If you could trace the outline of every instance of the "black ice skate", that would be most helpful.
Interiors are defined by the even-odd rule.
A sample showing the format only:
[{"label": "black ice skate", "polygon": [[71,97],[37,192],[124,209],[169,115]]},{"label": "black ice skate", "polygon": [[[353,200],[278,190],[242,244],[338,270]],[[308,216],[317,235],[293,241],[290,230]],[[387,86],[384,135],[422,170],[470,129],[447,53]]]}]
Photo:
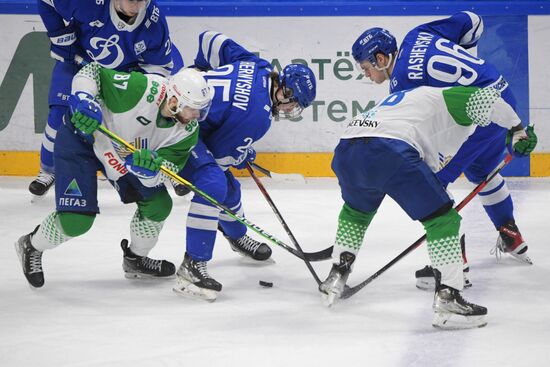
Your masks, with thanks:
[{"label": "black ice skate", "polygon": [[121,247],[124,253],[123,258],[123,268],[126,278],[130,279],[139,278],[160,278],[164,279],[173,278],[175,272],[175,268],[174,264],[165,260],[157,260],[144,256],[139,256],[133,253],[129,248],[128,240],[124,239],[121,242]]},{"label": "black ice skate", "polygon": [[272,251],[270,247],[266,244],[255,240],[247,235],[245,235],[240,238],[236,240],[232,239],[226,235],[220,227],[218,228],[229,242],[232,249],[234,251],[245,257],[258,261],[266,261],[271,258]]},{"label": "black ice skate", "polygon": [[177,272],[177,285],[172,289],[177,293],[191,298],[202,299],[211,302],[215,301],[217,297],[217,293],[221,291],[222,285],[214,279],[208,274],[206,261],[199,261],[193,260],[186,252],[184,259]]},{"label": "black ice skate", "polygon": [[[431,291],[435,290],[435,280],[432,266],[426,265],[425,267],[415,272],[416,283],[416,287],[423,290],[427,290]],[[463,264],[464,288],[471,288],[472,284],[469,278],[469,270],[470,270],[465,254],[465,235],[462,235],[460,239],[464,263]]]},{"label": "black ice skate", "polygon": [[460,329],[482,327],[487,324],[486,318],[487,312],[487,308],[474,304],[470,303],[463,298],[460,291],[440,283],[439,280],[441,276],[438,270],[434,270],[437,286],[433,303],[434,317],[432,323],[435,328],[450,329]]},{"label": "black ice skate", "polygon": [[16,251],[21,262],[24,274],[27,280],[32,287],[37,288],[44,286],[44,277],[42,267],[42,252],[37,250],[32,246],[31,241],[32,236],[37,232],[39,226],[37,226],[34,231],[21,237],[16,241],[15,246]]},{"label": "black ice skate", "polygon": [[342,252],[340,255],[340,260],[339,264],[333,264],[332,268],[327,278],[319,286],[319,291],[322,292],[323,302],[329,307],[333,304],[336,298],[340,298],[345,286],[355,259],[355,255],[349,252]]},{"label": "black ice skate", "polygon": [[521,233],[513,220],[499,228],[499,236],[494,250],[493,251],[499,261],[502,253],[506,253],[520,261],[527,264],[532,265],[532,261],[527,254],[528,246],[523,239]]},{"label": "black ice skate", "polygon": [[36,199],[45,196],[50,188],[53,186],[55,180],[55,176],[53,173],[49,173],[41,169],[39,175],[35,180],[30,183],[29,190],[35,197],[32,199]]}]

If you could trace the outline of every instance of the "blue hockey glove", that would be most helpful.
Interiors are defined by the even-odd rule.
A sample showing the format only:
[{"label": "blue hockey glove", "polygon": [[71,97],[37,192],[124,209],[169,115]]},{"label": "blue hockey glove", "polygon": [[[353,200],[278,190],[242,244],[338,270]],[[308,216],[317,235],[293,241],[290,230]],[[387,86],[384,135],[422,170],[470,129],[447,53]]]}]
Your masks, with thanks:
[{"label": "blue hockey glove", "polygon": [[163,158],[158,156],[156,152],[148,149],[140,149],[135,151],[131,154],[127,156],[125,160],[125,164],[126,168],[139,178],[149,179],[154,177],[158,175],[162,164],[164,160]]},{"label": "blue hockey glove", "polygon": [[256,156],[256,152],[253,147],[248,147],[245,152],[244,155],[243,160],[238,164],[234,166],[237,169],[245,169],[248,162],[252,162],[255,160]]},{"label": "blue hockey glove", "polygon": [[507,135],[506,142],[507,147],[508,151],[516,157],[524,157],[529,155],[535,148],[538,140],[537,136],[534,131],[534,125],[529,125],[525,130],[521,129],[514,131],[510,130]]},{"label": "blue hockey glove", "polygon": [[95,101],[91,95],[83,92],[79,92],[69,97],[69,102],[71,113],[71,122],[78,132],[85,137],[91,135],[96,130],[102,122],[102,112],[101,107],[97,101]]},{"label": "blue hockey glove", "polygon": [[51,42],[50,55],[53,59],[63,62],[70,63],[79,63],[75,60],[82,60],[81,53],[82,55],[82,50],[78,44],[75,31],[71,25],[56,31],[48,32],[48,36]]}]

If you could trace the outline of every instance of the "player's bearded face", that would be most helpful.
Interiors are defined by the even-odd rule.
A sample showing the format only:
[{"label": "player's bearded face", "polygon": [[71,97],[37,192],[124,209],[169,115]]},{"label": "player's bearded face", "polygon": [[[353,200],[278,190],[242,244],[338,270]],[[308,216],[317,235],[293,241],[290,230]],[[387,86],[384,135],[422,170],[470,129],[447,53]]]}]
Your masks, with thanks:
[{"label": "player's bearded face", "polygon": [[122,12],[125,15],[129,17],[133,17],[137,16],[142,9],[146,7],[147,1],[145,0],[115,0],[115,4],[118,11]]},{"label": "player's bearded face", "polygon": [[192,108],[188,106],[185,106],[182,111],[175,115],[179,122],[183,123],[181,124],[186,124],[193,120],[198,120],[200,116],[200,111],[196,109]]}]

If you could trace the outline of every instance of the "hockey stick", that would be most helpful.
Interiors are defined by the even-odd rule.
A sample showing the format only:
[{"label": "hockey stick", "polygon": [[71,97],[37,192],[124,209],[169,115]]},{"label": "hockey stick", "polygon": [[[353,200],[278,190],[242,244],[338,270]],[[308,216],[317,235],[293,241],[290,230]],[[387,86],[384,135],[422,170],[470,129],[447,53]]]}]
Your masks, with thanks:
[{"label": "hockey stick", "polygon": [[[421,245],[426,238],[426,234],[421,237],[378,271],[368,278],[355,286],[351,287],[346,286],[340,298],[346,299],[352,296],[382,274],[396,263]],[[512,159],[512,155],[508,154],[500,164],[488,175],[486,179],[475,187],[470,194],[465,197],[455,208],[458,212],[463,208],[507,165]]]},{"label": "hockey stick", "polygon": [[[165,166],[161,166],[160,171],[164,173],[173,180],[178,182],[184,185],[203,198],[217,208],[223,211],[232,218],[243,224],[261,236],[275,244],[283,248],[297,257],[303,260],[302,256],[298,251],[279,240],[258,226],[244,218],[237,215],[228,208],[214,199],[180,176]],[[136,149],[126,141],[109,130],[102,125],[98,126],[98,131],[99,131],[117,143],[123,146],[130,152],[134,152]],[[312,253],[310,261],[314,261],[325,260],[323,258],[316,260],[316,253]]]},{"label": "hockey stick", "polygon": [[268,177],[276,181],[301,183],[305,184],[306,180],[303,175],[295,173],[286,174],[278,173],[273,172],[261,166],[254,162],[251,162],[252,167]]},{"label": "hockey stick", "polygon": [[253,179],[265,198],[288,235],[295,247],[302,256],[305,263],[308,269],[314,278],[319,286],[321,282],[315,271],[310,263],[304,255],[304,253],[293,234],[268,193],[265,187],[260,180],[253,171],[251,163],[247,163],[246,167],[250,175]]}]

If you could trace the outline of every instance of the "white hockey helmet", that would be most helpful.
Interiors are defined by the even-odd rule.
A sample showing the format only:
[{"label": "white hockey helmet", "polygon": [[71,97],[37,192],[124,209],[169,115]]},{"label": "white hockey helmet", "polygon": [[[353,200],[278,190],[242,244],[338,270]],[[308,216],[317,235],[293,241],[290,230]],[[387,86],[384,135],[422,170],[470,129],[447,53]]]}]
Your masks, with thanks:
[{"label": "white hockey helmet", "polygon": [[208,113],[211,105],[213,94],[212,90],[201,73],[194,69],[188,68],[184,68],[169,78],[168,84],[167,99],[169,100],[175,96],[178,102],[176,110],[169,110],[174,116],[182,111],[186,106],[199,111],[199,116],[198,121],[204,120]]}]

